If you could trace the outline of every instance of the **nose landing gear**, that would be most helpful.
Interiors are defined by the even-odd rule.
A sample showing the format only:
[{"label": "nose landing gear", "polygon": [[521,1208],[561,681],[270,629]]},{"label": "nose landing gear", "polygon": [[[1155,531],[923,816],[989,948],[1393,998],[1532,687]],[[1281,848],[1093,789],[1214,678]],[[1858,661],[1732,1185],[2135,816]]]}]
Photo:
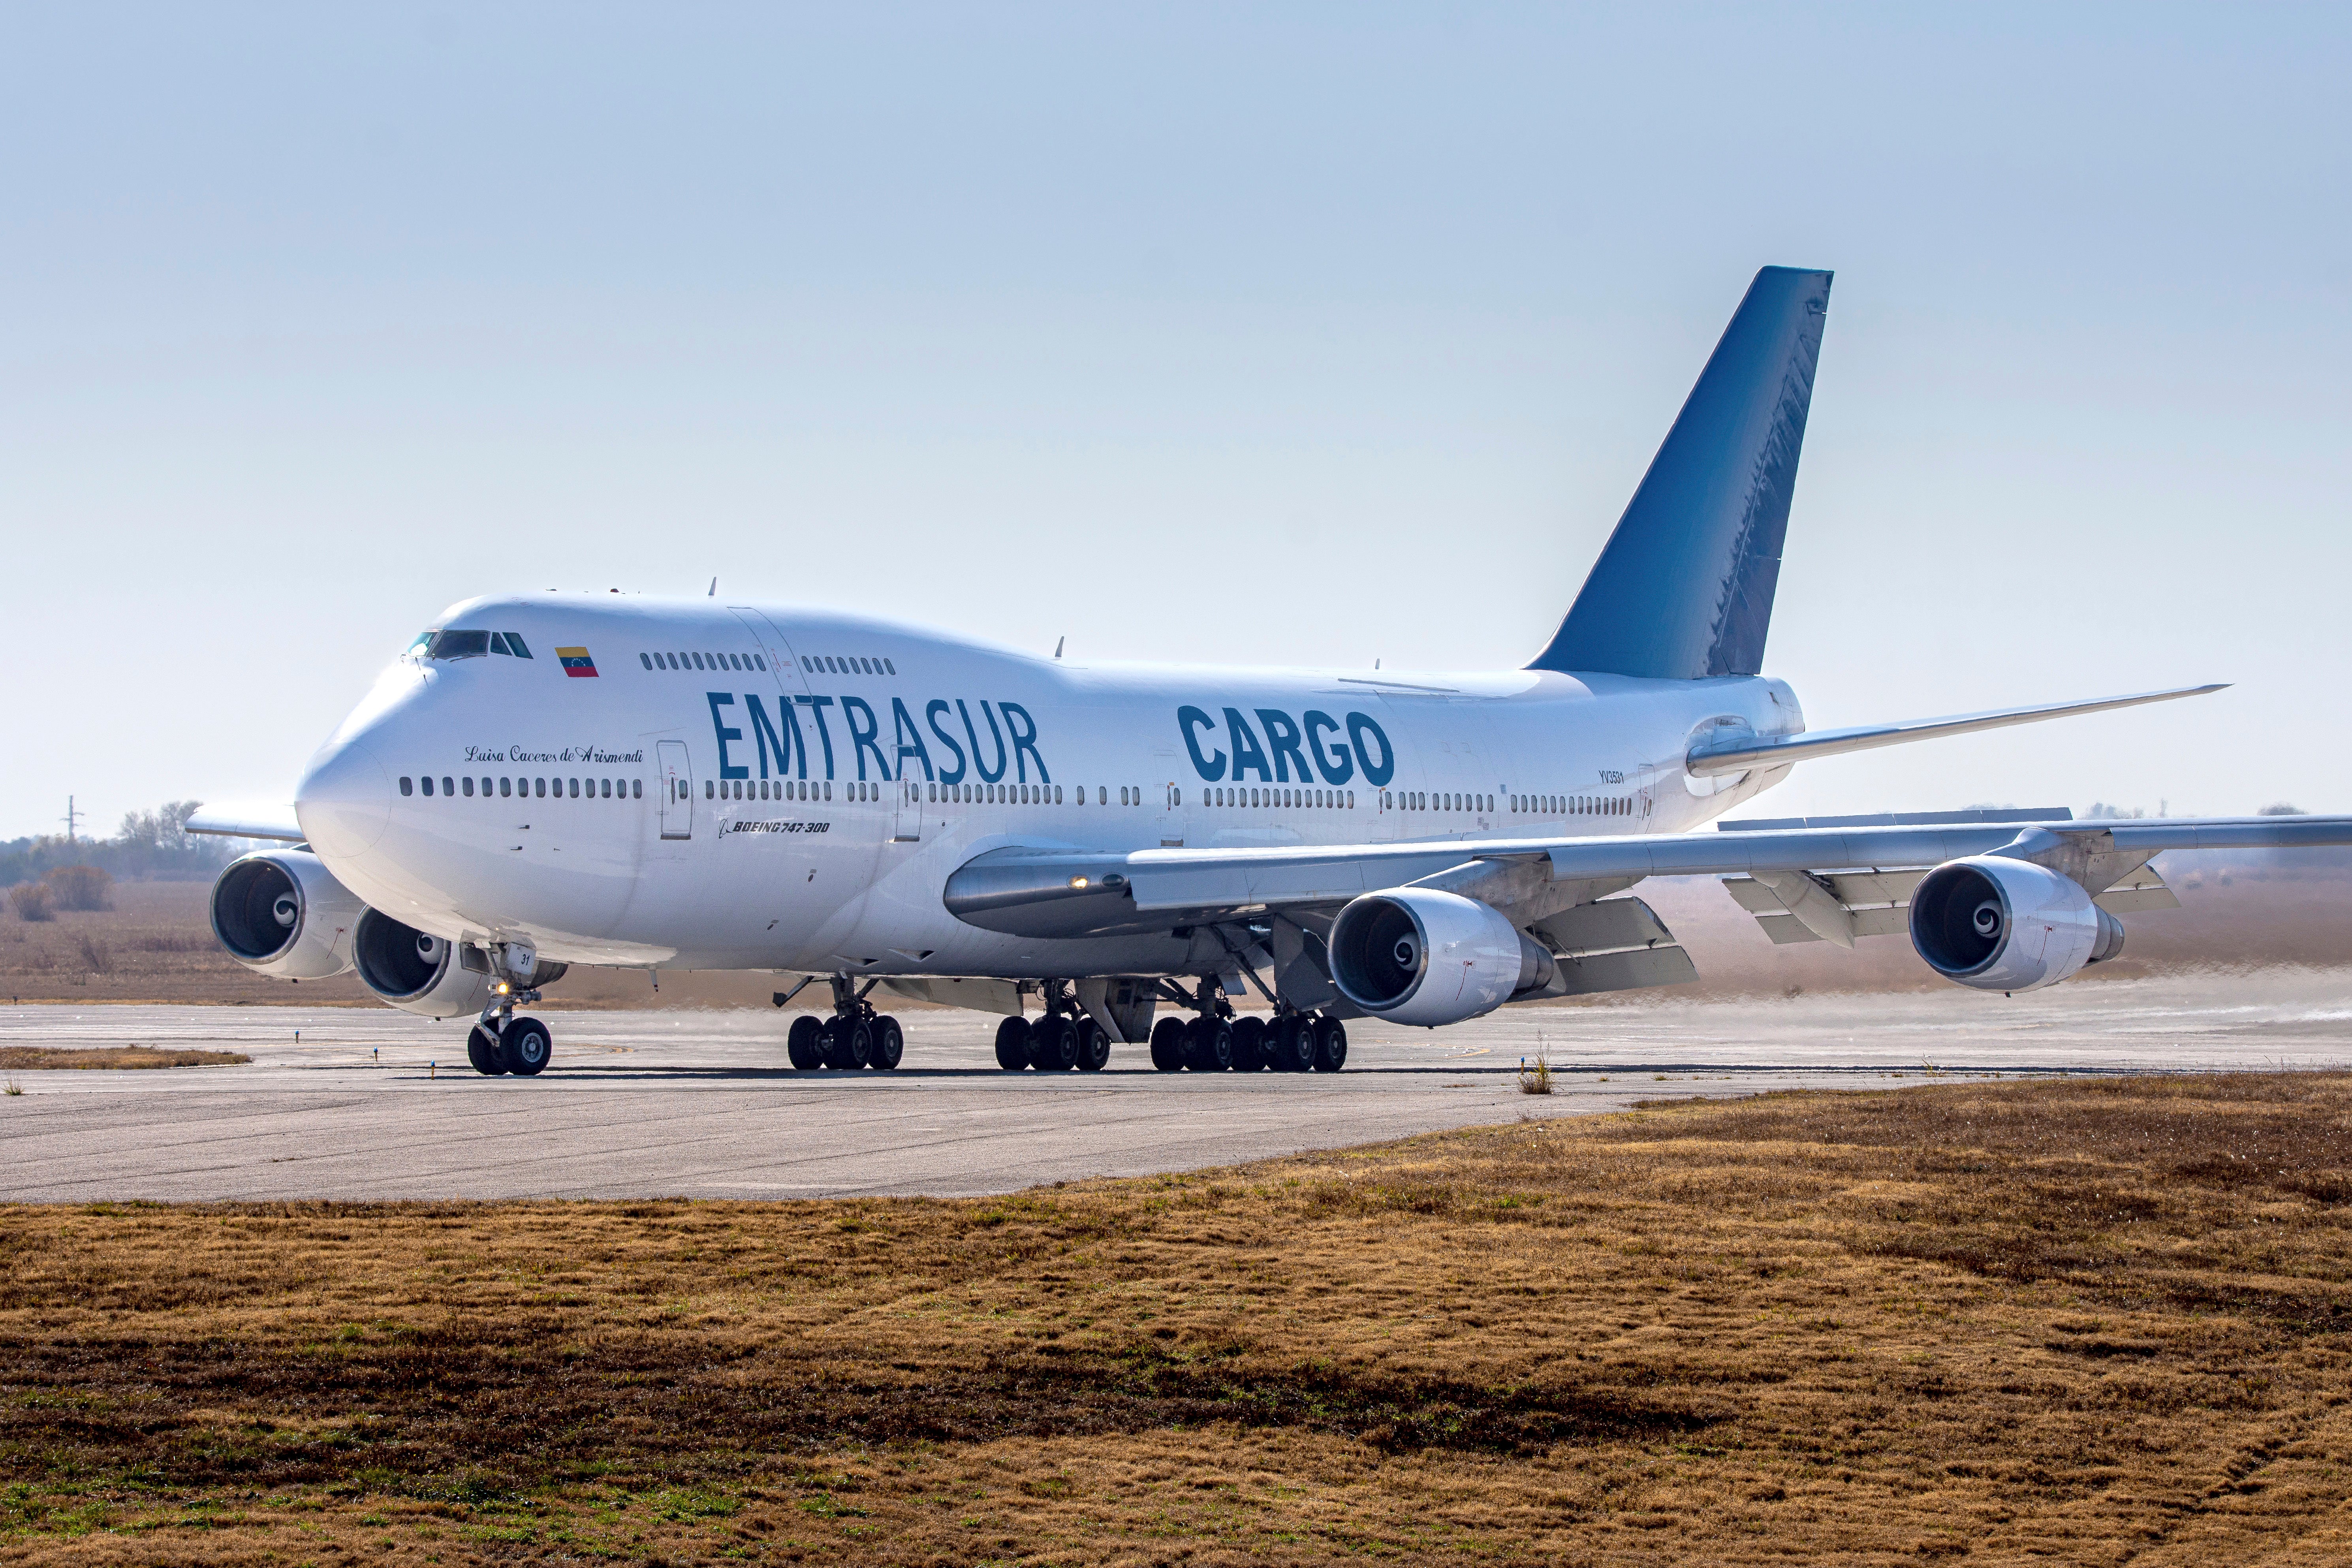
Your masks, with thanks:
[{"label": "nose landing gear", "polygon": [[[538,989],[505,977],[494,984],[491,998],[468,1035],[467,1049],[469,1063],[480,1075],[536,1077],[551,1059],[551,1032],[538,1018],[515,1016],[516,1006],[537,1004],[543,994]],[[541,971],[537,954],[529,949],[500,946],[492,949],[510,974],[519,973],[527,978]]]}]

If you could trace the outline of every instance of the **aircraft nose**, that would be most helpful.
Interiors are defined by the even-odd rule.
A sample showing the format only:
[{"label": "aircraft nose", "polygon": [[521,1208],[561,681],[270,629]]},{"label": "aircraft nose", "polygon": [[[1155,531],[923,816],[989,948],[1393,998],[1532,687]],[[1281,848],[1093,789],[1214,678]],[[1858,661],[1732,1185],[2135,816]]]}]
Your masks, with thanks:
[{"label": "aircraft nose", "polygon": [[314,847],[326,857],[357,858],[372,849],[385,831],[391,811],[392,782],[388,770],[365,745],[355,740],[342,740],[321,749],[298,786],[295,806],[298,822]]}]

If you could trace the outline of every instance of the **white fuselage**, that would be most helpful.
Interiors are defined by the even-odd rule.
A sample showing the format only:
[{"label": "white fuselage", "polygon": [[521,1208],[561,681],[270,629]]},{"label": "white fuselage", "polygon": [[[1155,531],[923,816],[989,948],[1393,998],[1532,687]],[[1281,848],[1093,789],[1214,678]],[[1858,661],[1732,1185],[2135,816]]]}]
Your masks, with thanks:
[{"label": "white fuselage", "polygon": [[468,601],[437,624],[518,637],[530,657],[401,658],[314,758],[297,793],[299,824],[329,869],[366,902],[416,929],[455,941],[526,942],[549,960],[623,966],[1028,977],[1183,973],[1188,943],[1165,935],[1057,942],[1000,935],[960,921],[941,903],[947,878],[976,855],[1003,846],[1115,850],[1659,833],[1692,828],[1778,780],[1785,768],[1723,781],[1690,777],[1682,760],[1696,736],[1801,731],[1802,715],[1785,683],[1759,678],[1660,681],[1524,670],[1469,673],[1090,664],[1059,661],[857,616],[696,600],[541,595]]}]

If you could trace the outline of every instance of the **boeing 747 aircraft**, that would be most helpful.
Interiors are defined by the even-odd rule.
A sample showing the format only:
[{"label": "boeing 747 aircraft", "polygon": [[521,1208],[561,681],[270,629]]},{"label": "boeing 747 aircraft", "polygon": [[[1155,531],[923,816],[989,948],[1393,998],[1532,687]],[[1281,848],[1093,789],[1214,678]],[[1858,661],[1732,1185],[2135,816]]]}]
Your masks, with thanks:
[{"label": "boeing 747 aircraft", "polygon": [[[470,1024],[469,1059],[484,1074],[541,1072],[552,1037],[525,1008],[575,964],[797,974],[779,1005],[822,981],[832,1005],[788,1026],[788,1059],[802,1070],[898,1068],[903,1037],[875,991],[997,1013],[996,1057],[1006,1069],[1101,1069],[1116,1043],[1144,1044],[1160,1070],[1339,1070],[1350,1017],[1444,1026],[1514,1003],[1690,981],[1693,962],[1633,888],[1648,876],[1715,874],[1779,942],[1907,934],[1924,963],[1961,985],[2011,994],[2059,982],[2121,950],[2119,913],[2175,902],[2148,861],[2165,848],[2352,844],[2352,817],[2074,822],[2065,812],[1975,812],[1707,825],[1810,760],[2215,690],[2212,685],[1865,727],[1808,731],[1795,692],[1761,668],[1832,280],[1829,272],[1769,267],[1757,276],[1555,637],[1524,669],[1421,671],[1070,662],[823,607],[610,595],[505,595],[459,603],[416,637],[312,758],[288,809],[206,809],[189,829],[281,841],[228,866],[210,896],[214,931],[236,960],[262,973],[304,980],[352,971],[386,1005]],[[1273,1011],[1236,1014],[1254,991]]]}]

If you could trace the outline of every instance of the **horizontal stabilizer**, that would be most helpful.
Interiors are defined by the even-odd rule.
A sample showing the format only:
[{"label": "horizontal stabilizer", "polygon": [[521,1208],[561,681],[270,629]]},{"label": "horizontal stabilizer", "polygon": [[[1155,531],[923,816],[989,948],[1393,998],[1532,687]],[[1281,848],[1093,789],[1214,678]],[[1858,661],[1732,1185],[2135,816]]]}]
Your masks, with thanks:
[{"label": "horizontal stabilizer", "polygon": [[1686,756],[1686,771],[1696,776],[1725,775],[1870,749],[2207,694],[2226,689],[2226,682],[2095,700],[1996,710],[1881,725],[1809,732],[1780,737],[1759,737],[1745,732],[1695,748]]},{"label": "horizontal stabilizer", "polygon": [[185,822],[184,830],[191,834],[275,840],[299,844],[306,839],[291,804],[231,802],[204,805]]}]

